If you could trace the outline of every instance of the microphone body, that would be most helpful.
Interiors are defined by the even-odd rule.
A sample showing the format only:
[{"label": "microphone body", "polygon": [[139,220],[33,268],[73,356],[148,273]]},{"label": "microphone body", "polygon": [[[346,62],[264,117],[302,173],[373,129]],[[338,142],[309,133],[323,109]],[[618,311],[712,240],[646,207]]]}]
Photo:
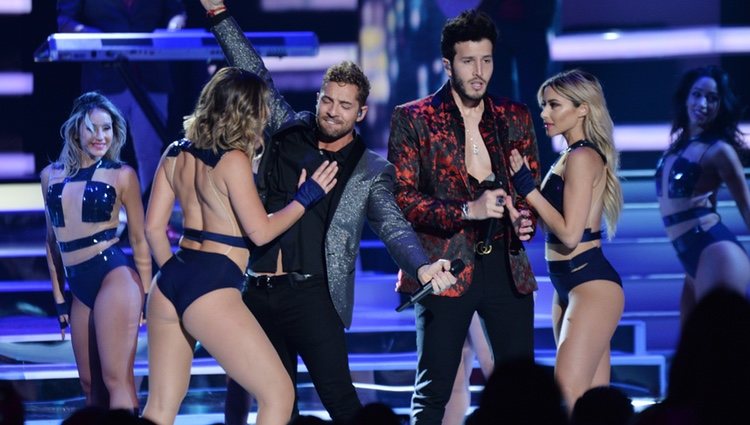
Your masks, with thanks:
[{"label": "microphone body", "polygon": [[[409,300],[405,302],[396,308],[396,312],[400,312],[409,307],[412,306],[423,299],[429,294],[433,293],[431,281],[422,286],[420,290],[411,295]],[[451,262],[451,266],[449,272],[455,276],[461,272],[465,267],[464,262],[460,259],[456,259]]]},{"label": "microphone body", "polygon": [[[486,230],[484,239],[480,241],[476,244],[475,249],[480,255],[484,255],[489,254],[492,250],[492,239],[497,231],[500,224],[500,219],[494,218],[488,218],[486,225]],[[480,184],[480,188],[486,190],[493,190],[503,188],[502,182],[500,181],[490,180],[492,181],[485,181]]]}]

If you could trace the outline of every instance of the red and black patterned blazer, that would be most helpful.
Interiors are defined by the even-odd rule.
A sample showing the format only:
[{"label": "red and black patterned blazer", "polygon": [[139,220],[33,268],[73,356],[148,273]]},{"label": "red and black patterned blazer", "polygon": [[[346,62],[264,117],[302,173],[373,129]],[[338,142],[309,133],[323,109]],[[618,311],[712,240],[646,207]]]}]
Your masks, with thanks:
[{"label": "red and black patterned blazer", "polygon": [[[392,117],[387,157],[396,167],[395,198],[408,220],[414,226],[424,247],[433,261],[439,258],[462,259],[467,267],[459,274],[457,283],[440,295],[455,297],[463,294],[471,283],[475,243],[485,237],[478,230],[480,222],[462,219],[461,204],[478,198],[482,193],[472,193],[465,162],[465,131],[462,117],[452,95],[449,81],[433,95],[395,107]],[[510,100],[486,95],[484,99],[485,110],[478,127],[490,155],[493,171],[500,181],[509,182],[510,176],[507,163],[511,150],[515,148],[529,160],[530,169],[536,181],[539,182],[539,166],[536,140],[528,107]],[[492,239],[505,238],[514,284],[526,294],[537,287],[524,248],[506,219]],[[418,288],[416,280],[403,276],[397,289],[404,292],[412,292]],[[506,186],[516,208],[530,209],[525,201],[517,196],[514,189]],[[532,215],[536,226],[536,217]]]}]

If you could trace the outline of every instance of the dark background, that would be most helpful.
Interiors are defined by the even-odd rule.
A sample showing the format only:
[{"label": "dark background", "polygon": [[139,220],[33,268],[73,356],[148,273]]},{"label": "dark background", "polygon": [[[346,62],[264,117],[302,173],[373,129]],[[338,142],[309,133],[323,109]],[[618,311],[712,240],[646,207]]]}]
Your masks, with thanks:
[{"label": "dark background", "polygon": [[[430,65],[439,58],[439,32],[446,18],[464,8],[477,5],[479,1],[421,0],[359,0],[357,8],[345,10],[298,10],[271,12],[263,10],[261,1],[227,0],[227,5],[246,31],[315,31],[321,43],[356,43],[374,32],[381,36],[383,49],[360,48],[360,60],[374,84],[370,113],[360,129],[373,149],[384,150],[390,111],[394,105],[428,94],[438,88],[446,80],[441,70]],[[60,152],[58,128],[67,116],[73,99],[80,94],[80,65],[73,63],[33,63],[33,53],[56,28],[55,0],[34,0],[32,14],[0,17],[0,34],[4,46],[0,55],[0,71],[22,71],[34,74],[34,91],[32,95],[0,96],[0,152],[34,153],[37,172]],[[620,61],[554,62],[539,65],[542,73],[548,75],[563,69],[581,67],[597,75],[603,83],[611,113],[616,124],[666,123],[671,119],[670,98],[678,76],[690,67],[708,64],[720,64],[731,73],[737,94],[747,102],[750,97],[750,53],[727,55]],[[507,0],[494,3],[522,3],[528,10],[537,11],[551,3],[555,13],[549,29],[556,34],[611,30],[660,29],[695,26],[750,26],[750,9],[744,0],[666,0],[657,2],[646,0],[595,2],[583,0]],[[174,62],[175,91],[170,98],[169,132],[173,139],[181,137],[181,117],[190,112],[199,90],[208,77],[205,62]],[[287,100],[297,109],[313,109],[317,87],[307,84],[311,87],[283,90]],[[658,151],[622,152],[623,168],[653,168]],[[188,11],[188,27],[204,29],[208,22],[198,1],[188,0],[186,4]],[[419,63],[426,65],[421,85],[415,76]],[[534,99],[520,99],[530,105],[536,119],[538,111]],[[36,180],[35,175],[19,176],[19,180]],[[509,77],[496,71],[493,79],[498,80]],[[125,158],[131,165],[135,162],[126,151]],[[517,54],[526,54],[530,51],[520,47]],[[550,143],[542,133],[540,143]],[[540,21],[533,17],[524,26]],[[419,26],[413,26],[415,16],[419,18]],[[514,40],[521,47],[524,40]]]}]

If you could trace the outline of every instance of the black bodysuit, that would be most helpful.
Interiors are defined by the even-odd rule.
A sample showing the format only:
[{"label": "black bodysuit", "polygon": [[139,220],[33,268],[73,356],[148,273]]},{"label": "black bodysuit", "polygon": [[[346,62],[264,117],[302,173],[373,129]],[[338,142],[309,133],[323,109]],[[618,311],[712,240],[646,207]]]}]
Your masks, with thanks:
[{"label": "black bodysuit", "polygon": [[[621,278],[604,256],[600,247],[594,247],[577,255],[571,259],[559,261],[547,261],[548,271],[554,287],[562,304],[567,306],[569,293],[574,287],[583,283],[594,280],[605,280],[612,281],[622,286]],[[563,216],[564,181],[562,177],[550,171],[541,190],[542,196]],[[583,147],[594,149],[602,158],[606,165],[606,158],[592,142],[582,140],[571,145],[567,149],[568,153],[576,149]],[[585,228],[580,242],[586,242],[601,239],[602,235],[601,231],[593,232],[591,228]],[[559,239],[553,232],[547,232],[546,242],[552,244],[561,244]]]},{"label": "black bodysuit", "polygon": [[[49,186],[46,195],[46,205],[52,226],[58,228],[66,226],[63,208],[63,190],[66,184],[73,182],[86,182],[81,202],[81,221],[87,223],[110,222],[117,197],[117,193],[114,187],[104,182],[92,180],[94,173],[99,169],[120,169],[122,164],[106,159],[102,159],[92,165],[81,169],[75,174],[66,178],[61,182]],[[65,267],[65,273],[70,288],[73,295],[90,308],[94,307],[95,300],[105,276],[112,270],[121,266],[133,267],[132,261],[117,247],[113,245],[91,258],[81,263]],[[116,228],[110,228],[98,232],[89,236],[68,241],[58,241],[60,252],[71,252],[114,239],[116,235]]]}]

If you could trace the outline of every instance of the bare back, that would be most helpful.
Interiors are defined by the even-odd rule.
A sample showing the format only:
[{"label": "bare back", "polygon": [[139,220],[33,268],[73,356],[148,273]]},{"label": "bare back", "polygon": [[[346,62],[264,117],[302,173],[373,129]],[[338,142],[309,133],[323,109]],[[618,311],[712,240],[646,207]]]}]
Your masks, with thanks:
[{"label": "bare back", "polygon": [[[202,213],[196,192],[195,185],[196,158],[187,152],[181,152],[178,156],[168,159],[164,165],[168,180],[175,195],[177,201],[181,207],[182,215],[183,228],[199,230],[203,228],[203,224]],[[196,249],[200,246],[199,242],[182,237],[180,241],[180,246],[187,248]]]},{"label": "bare back", "polygon": [[[255,189],[250,160],[243,152],[236,150],[225,152],[214,167],[199,160],[195,163],[195,188],[197,199],[203,219],[203,230],[210,232],[229,236],[240,237],[247,236],[240,226],[239,221],[232,203],[233,199],[242,204],[240,193],[230,193],[232,188],[239,185],[249,186],[261,209],[260,200]],[[243,270],[247,265],[249,257],[249,250],[208,240],[202,244],[201,251],[220,253],[227,256]]]}]

